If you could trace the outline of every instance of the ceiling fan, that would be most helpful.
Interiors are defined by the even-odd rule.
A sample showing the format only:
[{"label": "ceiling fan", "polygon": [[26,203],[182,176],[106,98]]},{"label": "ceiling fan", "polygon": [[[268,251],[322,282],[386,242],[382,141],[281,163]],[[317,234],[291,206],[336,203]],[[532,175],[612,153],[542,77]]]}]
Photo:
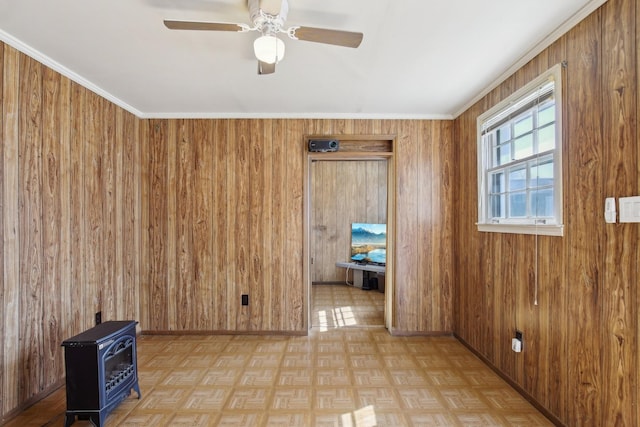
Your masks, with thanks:
[{"label": "ceiling fan", "polygon": [[174,30],[234,31],[239,32],[248,32],[255,31],[261,34],[254,42],[254,52],[258,61],[258,74],[270,74],[275,72],[275,64],[283,59],[285,51],[284,42],[276,36],[281,33],[293,39],[354,48],[359,46],[363,38],[363,33],[328,29],[299,26],[293,26],[285,29],[284,25],[288,12],[288,0],[247,0],[252,25],[242,24],[214,22],[201,22],[170,20],[164,20],[165,27]]}]

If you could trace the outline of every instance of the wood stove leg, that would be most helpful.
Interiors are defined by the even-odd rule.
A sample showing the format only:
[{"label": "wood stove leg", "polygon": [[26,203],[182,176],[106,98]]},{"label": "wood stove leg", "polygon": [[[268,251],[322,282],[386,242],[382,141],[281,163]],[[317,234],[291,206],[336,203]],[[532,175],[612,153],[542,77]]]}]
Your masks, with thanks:
[{"label": "wood stove leg", "polygon": [[138,397],[138,399],[141,399],[141,394],[138,382],[136,380],[136,382],[133,386],[134,391],[137,393]]}]

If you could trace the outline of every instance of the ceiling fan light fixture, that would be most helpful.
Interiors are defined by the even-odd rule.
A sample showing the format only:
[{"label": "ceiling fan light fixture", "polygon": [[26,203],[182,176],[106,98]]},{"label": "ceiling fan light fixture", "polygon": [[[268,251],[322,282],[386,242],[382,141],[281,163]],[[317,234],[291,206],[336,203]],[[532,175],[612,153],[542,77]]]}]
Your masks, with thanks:
[{"label": "ceiling fan light fixture", "polygon": [[283,41],[273,35],[263,35],[254,41],[254,51],[256,58],[260,61],[270,64],[274,64],[279,62],[283,59],[285,52],[285,45]]}]

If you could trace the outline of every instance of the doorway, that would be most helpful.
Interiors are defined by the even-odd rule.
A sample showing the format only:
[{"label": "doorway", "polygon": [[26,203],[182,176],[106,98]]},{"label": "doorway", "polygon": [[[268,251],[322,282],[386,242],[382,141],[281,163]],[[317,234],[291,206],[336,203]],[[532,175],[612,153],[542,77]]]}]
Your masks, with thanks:
[{"label": "doorway", "polygon": [[[305,175],[305,241],[304,274],[306,285],[307,329],[316,328],[355,326],[385,326],[390,332],[392,327],[393,289],[393,265],[394,241],[393,237],[394,197],[393,137],[382,137],[330,136],[341,141],[340,151],[323,153],[308,152]],[[374,287],[368,288],[363,284],[363,272],[336,266],[336,262],[347,263],[351,260],[351,223],[385,224],[387,229],[386,265],[381,273],[372,273]],[[370,274],[365,271],[364,278]]]}]

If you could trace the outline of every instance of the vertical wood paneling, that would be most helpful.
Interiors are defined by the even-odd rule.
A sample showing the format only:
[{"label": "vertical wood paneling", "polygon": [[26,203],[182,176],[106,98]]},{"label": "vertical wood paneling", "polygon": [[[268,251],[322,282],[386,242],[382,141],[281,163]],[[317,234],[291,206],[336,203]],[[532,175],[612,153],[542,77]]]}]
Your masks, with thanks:
[{"label": "vertical wood paneling", "polygon": [[[474,334],[472,319],[478,316],[478,311],[472,310],[470,303],[475,291],[484,287],[485,276],[474,274],[474,270],[481,262],[480,258],[471,262],[474,254],[482,254],[487,251],[478,251],[477,243],[480,239],[472,226],[475,214],[472,208],[473,200],[460,191],[462,182],[466,182],[470,179],[476,184],[476,179],[467,172],[475,166],[476,156],[469,147],[473,145],[469,138],[472,134],[471,125],[475,111],[473,106],[466,114],[456,119],[456,124],[454,130],[456,169],[455,177],[454,208],[457,212],[457,219],[454,223],[454,244],[456,281],[457,285],[454,294],[454,324],[456,333],[478,352],[488,357],[476,339],[480,334]],[[468,286],[476,276],[478,279],[474,286]],[[479,323],[477,317],[475,324]],[[485,345],[491,345],[490,341]]]},{"label": "vertical wood paneling", "polygon": [[[60,110],[57,116],[59,124],[52,124],[53,129],[60,129],[57,133],[58,138],[60,166],[59,174],[60,210],[60,283],[60,313],[59,332],[61,336],[68,331],[75,331],[73,322],[75,318],[73,310],[70,308],[74,302],[71,298],[72,289],[74,286],[72,280],[72,215],[71,194],[73,186],[79,184],[72,181],[72,165],[71,158],[72,136],[71,105],[72,83],[69,79],[61,78],[57,106]],[[58,354],[62,357],[58,346]]]},{"label": "vertical wood paneling", "polygon": [[396,200],[401,209],[397,209],[396,247],[397,251],[395,266],[396,270],[396,277],[403,279],[396,281],[394,291],[394,299],[396,307],[402,307],[402,311],[396,311],[396,317],[395,322],[397,329],[405,331],[418,331],[419,300],[415,296],[421,294],[418,285],[421,280],[418,276],[418,233],[418,201],[416,196],[418,192],[418,157],[418,141],[419,129],[418,122],[412,121],[399,121],[396,142],[397,146],[396,161],[399,166],[397,173],[397,185]]},{"label": "vertical wood paneling", "polygon": [[[42,66],[35,61],[25,56],[20,56],[21,79],[19,105],[19,157],[20,161],[19,176],[20,241],[20,267],[21,313],[27,313],[37,319],[43,315],[43,280],[42,201],[42,76]],[[20,322],[20,366],[23,382],[20,388],[20,399],[23,401],[41,391],[42,367],[39,360],[44,351],[43,323],[35,322]]]},{"label": "vertical wood paneling", "polygon": [[140,313],[139,317],[141,326],[146,325],[154,325],[152,318],[152,285],[151,281],[153,265],[151,261],[151,252],[152,248],[150,244],[152,236],[153,225],[151,214],[151,197],[153,189],[151,172],[155,169],[152,164],[151,149],[151,122],[139,123],[137,135],[139,139],[140,173],[139,191],[140,229],[137,234],[140,240],[139,275],[139,292],[140,302],[139,309]]},{"label": "vertical wood paneling", "polygon": [[[161,139],[166,151],[166,155],[152,161],[167,162],[163,165],[159,164],[153,166],[162,171],[166,176],[166,184],[157,189],[165,192],[166,211],[163,219],[166,221],[166,229],[162,227],[158,229],[158,239],[162,239],[166,252],[162,262],[166,264],[166,272],[161,273],[166,277],[166,281],[162,287],[167,306],[166,323],[168,330],[180,330],[187,318],[180,309],[179,282],[181,278],[180,262],[178,244],[178,229],[180,220],[179,213],[179,198],[185,196],[180,186],[183,182],[179,178],[179,159],[178,150],[182,145],[179,130],[183,125],[184,120],[177,120],[165,124],[167,134],[162,134]],[[161,204],[156,208],[163,208]]]},{"label": "vertical wood paneling", "polygon": [[2,414],[6,414],[20,404],[19,388],[20,368],[19,342],[20,338],[19,328],[21,315],[20,304],[20,257],[20,230],[19,223],[20,213],[18,197],[19,179],[19,108],[18,104],[20,83],[20,54],[12,48],[4,45],[2,108],[3,124],[2,128],[3,162],[2,188],[3,200],[3,264],[4,268],[3,285],[3,322],[2,399]]},{"label": "vertical wood paneling", "polygon": [[[4,363],[5,355],[4,343],[5,329],[4,323],[5,317],[4,297],[5,291],[5,270],[4,229],[4,212],[5,210],[4,205],[5,201],[3,185],[0,185],[0,255],[0,284],[0,363]],[[5,174],[4,147],[4,104],[3,100],[4,74],[4,45],[0,43],[0,182],[3,182]],[[4,397],[0,395],[0,414],[3,414],[4,401]],[[0,388],[4,384],[4,372],[0,368]],[[3,388],[0,389],[4,392]]]},{"label": "vertical wood paneling", "polygon": [[[272,168],[274,163],[273,150],[273,146],[278,144],[273,138],[273,120],[263,121],[263,134],[265,135],[264,142],[257,139],[252,142],[262,146],[261,154],[263,167],[261,173],[262,182],[264,183],[260,192],[261,202],[261,208],[263,211],[260,235],[261,237],[261,245],[259,248],[261,255],[261,275],[262,281],[266,286],[262,285],[264,288],[264,294],[261,301],[262,315],[262,320],[259,327],[263,330],[278,330],[273,318],[273,310],[270,303],[273,299],[274,290],[277,288],[272,281],[273,271],[273,265],[269,259],[277,248],[273,243],[274,239],[273,230],[273,218],[276,212],[273,203],[274,195],[277,185],[272,179]],[[257,281],[254,283],[261,283]]]},{"label": "vertical wood paneling", "polygon": [[225,208],[224,216],[227,220],[224,240],[226,244],[223,249],[225,250],[227,262],[225,272],[227,304],[226,303],[227,314],[224,330],[233,330],[237,328],[237,319],[239,308],[238,300],[241,298],[240,295],[244,290],[237,291],[241,285],[236,276],[238,269],[238,257],[236,251],[236,235],[237,220],[236,207],[233,202],[238,193],[238,187],[237,179],[242,176],[242,170],[235,174],[238,143],[235,134],[236,121],[230,120],[227,125],[227,132],[224,144],[228,146],[227,156],[226,175],[225,179],[227,186],[224,192]]},{"label": "vertical wood paneling", "polygon": [[[600,338],[606,349],[603,355],[603,408],[601,425],[621,425],[630,426],[638,423],[633,410],[637,404],[638,384],[634,370],[638,344],[636,339],[638,326],[637,303],[638,266],[636,262],[639,249],[637,224],[622,224],[618,227],[605,226],[605,258],[617,262],[605,262],[603,268],[603,332]],[[628,18],[635,15],[638,1],[628,0],[619,0],[605,4],[603,11],[602,29],[603,39],[603,89],[603,141],[607,141],[604,153],[604,195],[618,197],[637,194],[638,158],[637,109],[636,96],[638,89],[636,67],[638,48],[635,42],[636,22]]]},{"label": "vertical wood paneling", "polygon": [[84,156],[85,140],[84,121],[82,117],[87,90],[75,84],[71,89],[70,142],[70,170],[72,186],[69,190],[71,234],[71,282],[76,286],[70,286],[68,290],[68,300],[73,302],[67,309],[69,318],[70,330],[79,333],[88,325],[84,315],[84,293],[86,288],[85,273],[83,258],[85,254],[86,238],[83,225],[85,200],[84,196],[84,184],[85,180],[84,167]]},{"label": "vertical wood paneling", "polygon": [[[324,253],[323,246],[325,240],[324,235],[326,235],[324,213],[325,209],[312,209],[310,213],[310,277],[312,282],[316,282],[325,281],[324,276],[324,264],[321,259],[316,259],[316,255]],[[312,162],[310,169],[311,178],[310,189],[313,198],[311,204],[313,206],[326,206],[324,199],[323,183],[325,179],[323,163],[317,162]]]},{"label": "vertical wood paneling", "polygon": [[[175,234],[171,232],[171,226],[168,237],[169,242],[175,238],[175,253],[169,250],[168,269],[172,269],[170,258],[175,258],[177,262],[177,276],[175,281],[168,281],[168,296],[170,300],[176,297],[176,330],[187,330],[193,328],[193,316],[196,311],[195,294],[195,283],[193,274],[193,255],[194,239],[192,225],[194,203],[193,190],[193,179],[192,170],[194,165],[193,152],[194,142],[191,135],[188,121],[180,120],[177,126],[177,151],[176,155],[177,163],[176,190],[177,194],[176,201],[176,227]],[[173,146],[172,141],[168,140],[169,147]],[[169,222],[173,214],[169,211]],[[172,163],[170,155],[168,163]],[[170,181],[169,188],[173,187]],[[169,151],[171,155],[171,147]]]},{"label": "vertical wood paneling", "polygon": [[246,248],[248,257],[247,268],[247,288],[250,299],[250,309],[249,330],[259,330],[263,328],[262,322],[268,323],[268,316],[265,311],[263,301],[268,300],[267,295],[270,287],[264,285],[268,278],[264,275],[267,253],[264,252],[264,238],[265,231],[263,221],[268,212],[263,197],[270,194],[270,181],[265,180],[264,171],[266,167],[264,160],[265,152],[270,146],[270,135],[266,134],[263,128],[265,121],[251,120],[248,125],[250,129],[250,136],[247,149],[248,163],[248,212],[246,228],[247,243]]},{"label": "vertical wood paneling", "polygon": [[[434,125],[428,121],[421,124],[420,133],[420,139],[432,143],[417,144],[417,159],[419,166],[417,170],[417,181],[415,190],[417,198],[417,243],[416,254],[420,248],[425,259],[432,262],[417,263],[417,276],[421,281],[432,282],[435,273],[439,269],[438,262],[434,262],[434,249],[430,243],[433,236],[435,219],[433,210],[437,205],[432,197],[434,182],[439,182],[434,177],[434,164],[437,160],[438,156],[435,140],[438,136]],[[433,314],[437,315],[440,307],[432,306],[438,286],[421,286],[417,289],[419,293],[419,307],[418,316],[419,320],[416,326],[424,321],[422,317],[429,317]]]},{"label": "vertical wood paneling", "polygon": [[[60,302],[62,296],[61,253],[62,229],[61,180],[62,163],[60,136],[57,132],[43,132],[43,142],[42,181],[43,185],[42,204],[43,240],[43,277],[47,279],[43,283],[43,314],[48,320],[43,329],[44,356],[41,360],[46,367],[44,371],[43,388],[49,387],[55,384],[64,372],[62,354],[59,350],[61,342],[65,339],[62,335],[61,320],[62,316]],[[44,83],[43,100],[43,129],[58,129],[57,124],[61,122],[60,89],[61,75],[49,69],[45,69],[43,79]]]},{"label": "vertical wood paneling", "polygon": [[[302,251],[303,233],[303,163],[305,159],[305,148],[302,136],[306,134],[313,134],[304,125],[303,121],[288,121],[284,140],[287,151],[285,158],[284,168],[286,172],[284,179],[288,186],[287,190],[288,196],[285,204],[284,215],[286,230],[284,245],[284,253],[287,258],[285,264],[284,284],[303,283],[302,261],[304,256],[309,256]],[[288,288],[284,313],[287,313],[284,330],[300,330],[307,327],[308,319],[305,304],[308,300],[307,289],[303,286]]]},{"label": "vertical wood paneling", "polygon": [[213,197],[215,206],[214,213],[213,235],[212,239],[215,277],[212,284],[214,290],[212,304],[216,311],[215,322],[211,328],[215,330],[223,330],[227,328],[227,322],[230,317],[229,312],[229,291],[232,290],[227,275],[228,267],[230,263],[227,249],[229,236],[229,226],[227,214],[228,201],[227,196],[232,188],[229,184],[227,169],[229,146],[227,138],[229,120],[214,121],[214,133],[213,140],[214,148]]},{"label": "vertical wood paneling", "polygon": [[[123,117],[125,112],[119,109],[114,112],[114,124],[113,122],[115,140],[114,161],[113,166],[116,179],[114,186],[114,195],[115,205],[121,208],[115,213],[114,258],[114,264],[113,293],[112,297],[114,302],[111,312],[115,319],[127,319],[123,312],[130,297],[125,290],[127,276],[131,274],[132,269],[123,256],[125,246],[129,249],[128,253],[133,253],[133,245],[126,246],[129,242],[133,242],[134,233],[125,234],[126,212],[131,203],[127,203],[127,197],[125,183],[130,183],[130,177],[125,172],[123,163],[126,156],[124,129],[125,125]],[[128,163],[131,169],[136,168],[132,163]],[[118,304],[119,300],[126,304]]]},{"label": "vertical wood paneling", "polygon": [[[167,240],[168,216],[166,207],[167,199],[168,180],[167,173],[167,149],[166,132],[167,122],[152,120],[149,124],[149,149],[151,162],[149,166],[149,198],[147,202],[150,206],[148,210],[149,224],[149,273],[149,288],[148,306],[143,309],[150,311],[149,316],[150,324],[161,330],[169,330],[170,321],[166,315],[171,313],[169,309],[167,291]],[[174,257],[173,252],[168,255]]]},{"label": "vertical wood paneling", "polygon": [[103,298],[103,260],[105,255],[102,243],[104,231],[103,213],[102,186],[101,179],[104,175],[106,166],[102,154],[102,146],[103,136],[100,124],[101,105],[100,98],[91,93],[86,93],[84,108],[87,116],[84,122],[84,156],[82,160],[84,165],[85,181],[83,198],[87,200],[85,204],[81,220],[83,225],[82,233],[85,238],[84,252],[81,256],[81,263],[84,267],[85,272],[84,277],[85,283],[83,319],[91,318],[92,313],[102,310]]},{"label": "vertical wood paneling", "polygon": [[600,12],[592,15],[568,35],[568,59],[567,90],[570,115],[567,125],[569,141],[580,141],[579,145],[571,143],[568,155],[571,191],[567,194],[566,228],[568,265],[566,283],[576,283],[569,288],[568,300],[572,302],[568,307],[568,313],[572,320],[569,324],[568,337],[569,348],[575,349],[574,361],[569,367],[569,401],[574,403],[570,410],[569,419],[581,420],[585,425],[598,425],[601,418],[602,380],[602,365],[598,363],[600,356],[600,337],[595,332],[601,324],[601,306],[603,225],[600,216],[586,214],[601,210],[603,199],[603,145],[600,122],[602,99],[600,59]]},{"label": "vertical wood paneling", "polygon": [[428,260],[431,256],[431,261],[427,263],[421,262],[421,266],[430,265],[430,270],[419,273],[419,277],[431,277],[431,299],[422,301],[424,318],[419,329],[424,329],[436,331],[450,331],[452,324],[452,294],[451,290],[452,282],[452,247],[451,243],[453,236],[452,222],[453,218],[449,214],[452,203],[452,172],[451,168],[452,150],[452,135],[450,122],[435,122],[429,122],[431,131],[427,134],[424,130],[422,147],[429,146],[430,158],[421,162],[422,170],[426,169],[425,164],[429,164],[429,174],[423,173],[419,186],[428,190],[426,197],[430,218],[428,225],[427,239],[420,248],[423,259]]},{"label": "vertical wood paneling", "polygon": [[103,257],[101,261],[101,271],[102,277],[98,286],[102,288],[100,305],[107,315],[106,319],[113,319],[116,312],[116,305],[122,302],[116,300],[117,294],[116,271],[116,242],[117,236],[116,209],[121,207],[116,199],[116,180],[120,177],[116,177],[115,157],[121,139],[116,137],[115,133],[116,119],[115,113],[116,105],[100,97],[100,122],[102,126],[101,155],[103,164],[102,168],[100,200],[104,200],[102,208],[102,237]]},{"label": "vertical wood paneling", "polygon": [[229,294],[231,311],[235,315],[231,317],[231,329],[248,330],[251,316],[251,308],[259,301],[249,301],[249,306],[240,306],[241,294],[249,294],[249,259],[250,255],[248,246],[250,242],[249,226],[250,184],[245,177],[249,176],[249,159],[250,141],[249,120],[232,120],[230,132],[231,137],[229,143],[234,145],[232,159],[228,172],[230,176],[229,209],[228,215],[230,219],[230,223],[228,240],[229,244],[229,258],[234,269],[229,272],[230,281],[233,285],[233,291]]},{"label": "vertical wood paneling", "polygon": [[137,286],[140,266],[139,257],[131,254],[140,254],[140,198],[139,187],[140,165],[140,146],[138,142],[136,120],[134,116],[126,113],[122,110],[117,110],[116,115],[117,130],[116,135],[122,140],[118,147],[117,163],[117,194],[116,199],[121,208],[117,210],[118,221],[116,227],[118,237],[116,237],[118,266],[115,270],[118,274],[116,297],[117,302],[115,315],[117,319],[139,320],[139,290]]},{"label": "vertical wood paneling", "polygon": [[[640,45],[640,8],[636,1],[635,20],[635,36],[636,50]],[[636,115],[635,119],[636,127],[636,138],[640,138],[640,90],[636,90]],[[635,315],[636,326],[635,331],[636,349],[640,344],[640,310],[636,310]],[[635,379],[636,383],[640,388],[640,357],[635,356]],[[636,86],[640,85],[640,57],[636,57],[635,67],[636,73]],[[635,266],[640,265],[640,249],[635,253]],[[640,423],[640,405],[636,405],[636,423]],[[636,291],[636,297],[635,306],[640,308],[640,292]],[[640,173],[636,173],[636,188],[640,188]],[[640,271],[636,270],[636,274],[640,276]],[[636,400],[640,397],[636,394]],[[640,157],[640,153],[636,154]],[[640,277],[636,277],[637,281]],[[640,393],[637,389],[636,393]]]},{"label": "vertical wood paneling", "polygon": [[194,268],[193,277],[195,290],[193,304],[195,317],[192,328],[200,330],[212,330],[213,316],[215,316],[215,307],[212,289],[215,279],[213,273],[213,257],[212,253],[213,237],[213,206],[216,201],[213,197],[212,172],[215,168],[213,161],[213,146],[212,121],[197,120],[191,122],[193,133],[194,157],[194,169],[193,173],[194,185],[194,193],[193,232]]},{"label": "vertical wood paneling", "polygon": [[287,286],[285,286],[284,267],[287,257],[284,250],[284,238],[288,228],[284,220],[285,216],[283,208],[287,195],[287,186],[284,179],[285,173],[285,157],[288,152],[285,145],[285,128],[287,121],[283,120],[274,120],[272,127],[272,164],[270,169],[273,186],[271,219],[272,251],[270,284],[272,285],[271,298],[267,303],[271,308],[272,328],[276,330],[285,330],[286,313],[283,312],[285,301],[288,295]]},{"label": "vertical wood paneling", "polygon": [[[350,209],[344,209],[344,204],[349,204],[356,200],[356,207],[362,207],[357,202],[358,194],[357,190],[350,193],[348,202],[344,197],[336,197],[336,193],[340,187],[341,182],[334,178],[339,175],[338,163],[326,164],[323,180],[320,184],[322,186],[323,198],[322,206],[326,207],[322,216],[323,221],[322,234],[322,244],[321,253],[325,255],[322,261],[317,263],[321,268],[323,280],[327,280],[336,276],[335,259],[333,263],[326,261],[326,257],[337,256],[337,239],[339,231],[338,218],[340,214],[344,211],[350,212]],[[354,187],[348,187],[357,189],[358,185],[357,181]],[[340,228],[344,228],[344,224],[340,224]],[[357,180],[358,176],[353,176]]]}]

